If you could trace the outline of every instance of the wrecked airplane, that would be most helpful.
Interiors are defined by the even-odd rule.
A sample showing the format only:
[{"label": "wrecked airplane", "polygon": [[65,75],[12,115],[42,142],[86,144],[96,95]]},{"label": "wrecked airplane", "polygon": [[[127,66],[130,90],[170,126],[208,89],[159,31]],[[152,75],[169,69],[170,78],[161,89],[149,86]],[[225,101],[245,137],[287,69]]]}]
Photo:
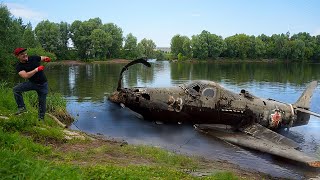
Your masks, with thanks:
[{"label": "wrecked airplane", "polygon": [[257,97],[244,90],[238,93],[227,90],[216,82],[201,80],[193,81],[188,84],[183,84],[176,87],[164,88],[122,88],[122,81],[123,73],[130,66],[137,63],[141,63],[148,67],[152,66],[142,58],[129,63],[122,69],[118,83],[117,91],[110,96],[108,100],[122,105],[141,115],[146,119],[172,123],[189,123],[194,125],[197,130],[234,144],[268,153],[303,163],[313,167],[320,167],[320,160],[297,150],[299,146],[296,142],[277,133],[276,130],[309,124],[310,114],[320,118],[319,114],[310,111],[310,103],[313,92],[317,85],[316,81],[311,82],[296,103],[292,104],[281,102],[271,99],[265,99]]}]

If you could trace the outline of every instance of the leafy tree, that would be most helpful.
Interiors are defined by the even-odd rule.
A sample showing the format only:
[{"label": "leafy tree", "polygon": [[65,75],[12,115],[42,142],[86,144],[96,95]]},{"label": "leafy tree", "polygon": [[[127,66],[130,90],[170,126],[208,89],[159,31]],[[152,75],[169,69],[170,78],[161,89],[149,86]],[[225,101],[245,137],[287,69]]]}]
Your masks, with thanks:
[{"label": "leafy tree", "polygon": [[292,41],[291,42],[292,50],[291,55],[291,59],[294,60],[303,60],[305,55],[305,44],[303,40],[299,39],[296,40]]},{"label": "leafy tree", "polygon": [[138,43],[137,46],[137,57],[146,57],[145,53],[146,49],[142,43]]},{"label": "leafy tree", "polygon": [[14,48],[21,46],[22,46],[22,40],[23,32],[25,27],[22,23],[22,19],[14,19],[11,14],[7,7],[4,5],[0,4],[0,55],[1,59],[0,68],[0,77],[4,77],[8,76],[9,73],[13,72],[13,69],[11,65],[15,62],[14,59],[12,52],[13,53]]},{"label": "leafy tree", "polygon": [[126,37],[125,39],[124,48],[123,48],[125,53],[124,53],[126,58],[132,59],[137,58],[137,39],[136,37],[131,34],[133,33],[129,33]]},{"label": "leafy tree", "polygon": [[192,54],[191,43],[190,39],[186,36],[175,35],[171,40],[171,53],[176,57],[178,57],[178,54],[182,53],[181,54],[181,55],[186,57],[190,58]]},{"label": "leafy tree", "polygon": [[67,59],[68,55],[68,46],[70,35],[70,25],[66,22],[60,22],[59,27],[59,43],[58,48],[56,53],[59,59]]},{"label": "leafy tree", "polygon": [[291,37],[292,40],[302,40],[304,42],[305,46],[304,53],[304,57],[302,57],[303,60],[310,59],[312,57],[317,45],[316,42],[316,38],[312,37],[309,33],[303,32],[296,34]]},{"label": "leafy tree", "polygon": [[53,53],[48,52],[43,49],[43,48],[39,46],[40,47],[30,48],[28,50],[28,54],[31,55],[46,56],[50,57],[52,62],[56,61],[57,59],[56,55]]},{"label": "leafy tree", "polygon": [[179,53],[178,56],[177,56],[179,61],[183,60],[183,56],[182,53]]},{"label": "leafy tree", "polygon": [[58,51],[59,41],[59,33],[60,35],[59,29],[59,25],[55,23],[46,20],[44,21],[40,21],[42,22],[38,23],[35,29],[35,32],[38,39],[42,47],[47,51],[55,53]]},{"label": "leafy tree", "polygon": [[270,37],[270,41],[268,42],[268,46],[267,53],[269,58],[288,59],[289,56],[291,52],[290,38],[289,40],[288,34],[274,34]]},{"label": "leafy tree", "polygon": [[93,30],[98,29],[102,26],[102,23],[100,19],[98,18],[93,18],[95,19],[90,19],[87,21],[82,22],[77,20],[72,23],[70,28],[71,34],[71,38],[73,42],[75,47],[77,48],[79,57],[82,59],[87,59],[91,53],[92,53],[90,48],[92,47],[91,43],[91,39],[90,36],[93,31]]},{"label": "leafy tree", "polygon": [[77,20],[76,20],[71,24],[70,29],[70,37],[72,41],[73,45],[77,50],[78,48],[78,54],[80,55],[79,49],[81,48],[81,41],[82,43],[81,38],[80,27],[82,23],[81,21]]},{"label": "leafy tree", "polygon": [[0,6],[0,35],[1,33],[0,40],[0,56],[2,60],[2,61],[0,64],[0,74],[2,77],[6,77],[6,74],[11,71],[9,68],[10,62],[10,58],[14,58],[9,56],[9,48],[5,48],[6,43],[10,43],[8,38],[10,34],[9,29],[11,22],[12,24],[12,20],[10,17],[11,15],[6,6],[3,6],[1,3]]},{"label": "leafy tree", "polygon": [[11,17],[12,16],[7,7],[1,4],[0,5],[0,44],[1,48],[0,49],[4,50],[5,53],[12,53],[13,49],[18,46],[21,46],[22,44],[21,38],[22,37],[18,35],[22,35],[22,31],[21,24],[16,20]]},{"label": "leafy tree", "polygon": [[204,59],[208,58],[208,48],[206,42],[201,39],[200,35],[193,35],[191,40],[192,44],[193,55],[195,58]]},{"label": "leafy tree", "polygon": [[316,43],[314,50],[313,57],[312,55],[312,60],[319,61],[320,61],[320,35],[317,35],[315,38],[315,45]]},{"label": "leafy tree", "polygon": [[107,23],[109,24],[104,24],[102,27],[103,30],[108,33],[111,34],[112,38],[112,44],[110,48],[109,49],[109,53],[108,51],[109,57],[116,57],[116,55],[120,53],[120,50],[122,46],[123,40],[123,32],[121,28],[116,25],[112,23]]},{"label": "leafy tree", "polygon": [[227,45],[227,49],[226,51],[229,56],[229,57],[236,58],[244,59],[250,57],[250,58],[257,57],[256,51],[255,53],[256,48],[262,51],[263,47],[263,43],[262,45],[261,42],[256,47],[256,41],[254,37],[253,36],[251,37],[247,35],[243,34],[237,34],[233,36],[231,36],[225,39]]},{"label": "leafy tree", "polygon": [[112,44],[112,36],[108,33],[104,31],[101,29],[94,29],[90,36],[90,39],[92,43],[92,52],[94,57],[97,58],[106,58],[107,56],[107,52],[109,47],[110,48]]},{"label": "leafy tree", "polygon": [[202,31],[200,35],[196,35],[192,36],[191,45],[192,43],[193,56],[197,58],[204,59],[211,58],[215,59],[216,58],[226,49],[226,45],[221,36],[218,36],[209,32],[204,30],[205,31]]},{"label": "leafy tree", "polygon": [[151,40],[149,40],[145,38],[141,40],[139,44],[140,44],[140,46],[144,47],[140,49],[144,51],[143,52],[142,56],[148,58],[154,58],[155,56],[155,51],[154,51],[156,47],[156,44]]},{"label": "leafy tree", "polygon": [[236,36],[239,42],[239,58],[244,59],[248,57],[251,41],[249,36],[244,34],[237,34]]},{"label": "leafy tree", "polygon": [[32,29],[32,27],[31,23],[28,23],[25,30],[24,29],[23,38],[22,46],[28,48],[34,48],[41,45],[40,44],[37,40],[36,40],[34,32]]},{"label": "leafy tree", "polygon": [[183,50],[182,52],[184,56],[184,57],[189,58],[193,57],[192,56],[191,40],[187,37],[185,37],[182,45],[182,50]]},{"label": "leafy tree", "polygon": [[155,51],[155,58],[158,60],[166,60],[167,59],[165,53],[159,50]]},{"label": "leafy tree", "polygon": [[26,25],[24,25],[22,20],[21,18],[15,19],[13,16],[12,18],[12,23],[10,23],[9,29],[8,29],[10,33],[10,37],[11,43],[7,44],[9,45],[13,45],[11,49],[16,48],[18,46],[22,46],[23,42],[23,34],[26,27]]},{"label": "leafy tree", "polygon": [[239,45],[240,47],[238,39],[234,36],[230,36],[225,39],[226,47],[227,47],[225,51],[224,50],[224,54],[226,57],[235,58],[239,56]]},{"label": "leafy tree", "polygon": [[254,36],[250,36],[250,46],[248,52],[248,57],[252,59],[262,58],[264,55],[266,51],[265,45],[263,41],[261,39],[257,38]]},{"label": "leafy tree", "polygon": [[183,49],[182,44],[183,46],[183,38],[178,34],[179,35],[175,35],[171,40],[171,53],[175,56],[177,57],[179,53],[182,53]]},{"label": "leafy tree", "polygon": [[264,35],[266,34],[262,34],[257,37],[257,38],[261,40],[263,42],[265,49],[265,53],[261,56],[264,58],[272,58],[274,54],[273,55],[274,50],[274,46],[271,37]]}]

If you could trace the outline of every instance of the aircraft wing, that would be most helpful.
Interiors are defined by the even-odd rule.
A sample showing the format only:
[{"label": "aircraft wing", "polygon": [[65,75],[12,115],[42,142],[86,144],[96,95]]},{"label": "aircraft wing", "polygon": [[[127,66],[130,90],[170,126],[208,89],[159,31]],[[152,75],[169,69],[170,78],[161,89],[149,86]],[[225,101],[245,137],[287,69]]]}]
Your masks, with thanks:
[{"label": "aircraft wing", "polygon": [[296,150],[296,143],[289,139],[258,124],[254,124],[238,132],[235,132],[229,129],[225,128],[218,128],[214,125],[210,124],[200,124],[195,126],[196,130],[216,137],[227,142],[252,149],[267,153],[299,162],[300,162],[312,167],[320,167],[320,160],[314,157],[308,155],[300,151]]},{"label": "aircraft wing", "polygon": [[278,145],[291,147],[295,149],[296,149],[300,146],[297,143],[290,139],[285,137],[280,134],[273,131],[257,123],[256,123],[244,128],[239,130],[241,131],[256,138],[261,139],[268,140]]}]

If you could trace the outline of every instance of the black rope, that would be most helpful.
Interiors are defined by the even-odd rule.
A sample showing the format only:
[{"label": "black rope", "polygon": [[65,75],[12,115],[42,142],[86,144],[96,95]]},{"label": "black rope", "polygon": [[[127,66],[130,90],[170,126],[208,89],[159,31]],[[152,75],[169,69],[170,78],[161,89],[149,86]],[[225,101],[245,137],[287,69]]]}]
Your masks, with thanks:
[{"label": "black rope", "polygon": [[191,140],[195,138],[197,134],[195,133],[197,133],[194,129],[193,136],[188,139],[182,144],[180,145],[178,149],[180,149],[184,146],[188,144]]},{"label": "black rope", "polygon": [[78,120],[72,123],[78,130],[83,131],[75,124],[79,121]]}]

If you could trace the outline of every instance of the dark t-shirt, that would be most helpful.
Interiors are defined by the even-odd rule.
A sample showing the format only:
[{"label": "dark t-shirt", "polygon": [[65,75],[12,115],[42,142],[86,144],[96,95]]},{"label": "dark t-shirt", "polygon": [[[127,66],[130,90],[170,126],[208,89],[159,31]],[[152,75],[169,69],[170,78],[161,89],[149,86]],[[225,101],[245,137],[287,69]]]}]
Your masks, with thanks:
[{"label": "dark t-shirt", "polygon": [[[41,57],[39,56],[29,56],[28,59],[29,60],[25,63],[23,63],[19,62],[16,66],[16,70],[19,74],[19,72],[24,70],[24,71],[28,72],[33,70],[39,66],[40,66]],[[40,71],[36,73],[31,77],[30,76],[29,81],[38,84],[42,84],[48,81],[43,71]]]}]

